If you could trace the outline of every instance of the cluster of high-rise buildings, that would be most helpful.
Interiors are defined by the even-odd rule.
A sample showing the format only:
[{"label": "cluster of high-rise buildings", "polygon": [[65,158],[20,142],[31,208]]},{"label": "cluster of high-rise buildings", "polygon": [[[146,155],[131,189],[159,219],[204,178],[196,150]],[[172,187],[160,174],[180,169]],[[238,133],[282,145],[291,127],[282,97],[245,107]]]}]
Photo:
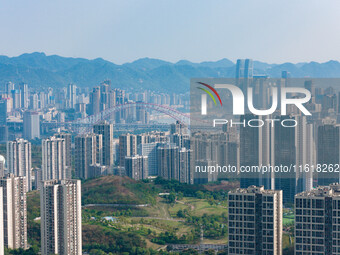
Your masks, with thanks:
[{"label": "cluster of high-rise buildings", "polygon": [[77,119],[91,115],[95,115],[113,107],[131,104],[131,106],[125,108],[111,113],[108,117],[118,123],[133,123],[148,124],[150,121],[150,114],[152,111],[148,110],[137,102],[141,102],[150,104],[170,106],[174,108],[188,109],[189,105],[188,95],[169,94],[150,91],[132,92],[119,89],[112,89],[110,81],[104,81],[98,86],[90,90],[89,88],[81,88],[72,83],[63,88],[50,88],[46,89],[36,88],[30,88],[26,83],[14,84],[10,82],[6,83],[4,87],[0,89],[0,142],[5,142],[20,137],[30,140],[49,136],[55,127],[63,127],[64,122],[71,122]]},{"label": "cluster of high-rise buildings", "polygon": [[[336,167],[340,161],[340,130],[338,122],[340,114],[340,94],[331,87],[323,88],[315,87],[313,81],[306,79],[300,85],[311,91],[311,100],[304,105],[313,115],[304,117],[297,108],[288,108],[289,115],[282,115],[277,111],[268,117],[279,120],[259,127],[241,124],[252,122],[256,123],[265,122],[268,116],[257,116],[247,112],[237,119],[238,125],[225,124],[215,131],[191,129],[179,121],[168,126],[169,130],[136,132],[132,130],[114,135],[115,124],[149,124],[154,117],[152,110],[135,103],[161,104],[175,108],[186,108],[188,103],[183,95],[172,95],[147,91],[134,93],[112,88],[108,80],[91,90],[78,87],[74,83],[60,90],[33,91],[25,84],[15,85],[9,82],[0,94],[0,141],[7,141],[7,158],[0,156],[0,206],[0,241],[8,248],[27,248],[26,192],[36,189],[41,191],[41,208],[42,254],[81,254],[81,198],[80,181],[109,174],[126,175],[135,180],[149,179],[152,175],[189,184],[202,184],[223,179],[240,178],[240,189],[229,193],[229,254],[282,254],[282,205],[295,205],[296,254],[337,254],[338,206],[336,199],[340,196],[340,186],[331,183],[339,182],[339,171],[315,171],[317,166]],[[274,81],[263,75],[255,75],[252,60],[237,60],[236,73],[236,82],[246,96],[249,86],[253,89],[253,102],[257,109],[266,109],[270,106],[272,88],[290,87],[289,73],[283,72],[282,77]],[[122,107],[105,115],[85,132],[75,134],[68,122],[90,115],[97,116],[108,109],[132,103],[132,107]],[[293,166],[296,171],[285,172],[241,172],[241,168],[245,169],[262,166]],[[41,167],[32,167],[32,146],[37,143],[41,139]],[[217,166],[235,169],[234,173],[205,171]],[[293,119],[298,125],[287,128],[280,123]],[[306,165],[311,170],[306,172]]]},{"label": "cluster of high-rise buildings", "polygon": [[[59,133],[52,137],[42,141],[42,168],[33,170],[35,176],[32,176],[32,151],[30,142],[21,138],[7,142],[7,169],[2,169],[0,181],[0,254],[3,254],[4,247],[12,249],[27,249],[27,212],[26,193],[33,189],[40,189],[41,235],[42,239],[41,248],[42,254],[82,254],[81,227],[81,185],[80,180],[71,180],[71,165],[70,158],[67,157],[67,153],[71,153],[68,142],[69,134],[63,133]],[[1,164],[6,165],[5,160],[2,156]]]},{"label": "cluster of high-rise buildings", "polygon": [[[283,254],[282,244],[283,224],[282,220],[283,214],[283,195],[282,190],[268,190],[261,186],[250,186],[247,188],[240,188],[234,191],[229,192],[228,197],[228,206],[229,214],[228,219],[228,244],[229,254],[267,254],[278,255]],[[300,255],[315,255],[340,254],[340,184],[335,183],[327,186],[319,186],[316,188],[296,194],[294,200],[294,208],[295,219],[294,223],[295,247],[295,254]]]}]

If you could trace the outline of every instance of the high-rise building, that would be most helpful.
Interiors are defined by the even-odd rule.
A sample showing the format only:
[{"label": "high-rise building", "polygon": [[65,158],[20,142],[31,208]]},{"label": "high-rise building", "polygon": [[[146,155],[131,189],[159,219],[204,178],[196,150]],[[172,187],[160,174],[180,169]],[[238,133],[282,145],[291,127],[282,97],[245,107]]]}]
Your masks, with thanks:
[{"label": "high-rise building", "polygon": [[4,177],[5,171],[5,164],[6,162],[4,156],[0,155],[0,178],[3,177]]},{"label": "high-rise building", "polygon": [[24,127],[23,128],[23,137],[28,140],[29,140],[37,138],[39,139],[40,137],[40,117],[38,112],[32,111],[26,111],[25,113],[24,111],[23,123]]},{"label": "high-rise building", "polygon": [[160,143],[156,143],[154,142],[152,143],[142,143],[137,146],[137,154],[145,156],[149,157],[148,158],[148,175],[151,176],[158,175],[157,160],[157,147],[158,147]]},{"label": "high-rise building", "polygon": [[[0,255],[4,255],[4,246],[5,248],[4,241],[4,234],[3,217],[3,206],[0,206]],[[3,205],[3,190],[1,186],[0,189],[0,205]]]},{"label": "high-rise building", "polygon": [[[248,167],[266,165],[273,165],[273,148],[272,144],[273,128],[269,125],[264,125],[261,127],[251,127],[246,125],[244,126],[240,126],[240,166]],[[273,188],[273,177],[270,173],[266,174],[258,173],[249,173],[246,172],[242,173],[240,182],[241,188],[246,188],[252,185],[259,186],[263,185],[267,189]],[[246,114],[240,118],[240,123],[247,123],[255,119],[256,120],[261,121],[263,117],[250,114]]]},{"label": "high-rise building", "polygon": [[27,187],[28,191],[32,190],[31,179],[31,170],[32,166],[31,153],[31,143],[26,140],[22,139],[15,139],[17,140],[7,142],[7,164],[8,172],[13,174],[15,176],[26,176],[27,178],[26,179],[27,183],[25,187]]},{"label": "high-rise building", "polygon": [[74,108],[76,103],[76,96],[77,86],[75,84],[71,83],[68,86],[67,95],[68,103],[68,107],[70,108]]},{"label": "high-rise building", "polygon": [[148,156],[134,155],[133,156],[129,156],[125,157],[125,163],[126,175],[133,179],[138,180],[140,180],[147,179],[148,175]]},{"label": "high-rise building", "polygon": [[159,146],[157,149],[157,161],[159,172],[160,170],[159,175],[160,176],[167,180],[172,180],[172,179],[180,181],[179,180],[179,148],[176,146],[169,144],[164,144],[166,145]]},{"label": "high-rise building", "polygon": [[234,191],[228,193],[229,208],[229,225],[228,229],[229,247],[229,255],[233,254],[237,255],[242,254],[261,254],[282,255],[282,191],[276,190],[265,190],[263,186],[259,187],[253,186],[246,188],[240,188]]},{"label": "high-rise building", "polygon": [[179,179],[178,179],[180,183],[184,183],[193,184],[194,182],[194,158],[193,151],[189,149],[183,148],[181,148],[179,152]]},{"label": "high-rise building", "polygon": [[128,134],[124,134],[119,137],[119,163],[120,167],[124,167],[125,165],[125,157],[130,156],[137,154],[137,137],[136,135]]},{"label": "high-rise building", "polygon": [[50,180],[54,179],[61,180],[66,178],[66,158],[65,139],[53,137],[46,139],[42,139],[42,180]]},{"label": "high-rise building", "polygon": [[55,254],[66,255],[82,255],[82,237],[81,214],[81,180],[49,180],[42,183],[40,194],[41,216],[41,251],[43,255]]},{"label": "high-rise building", "polygon": [[0,100],[0,125],[6,125],[7,123],[7,100]]},{"label": "high-rise building", "polygon": [[[318,127],[318,131],[317,154],[317,163],[320,165],[326,165],[327,167],[332,164],[333,166],[340,163],[340,126],[338,125],[327,124],[323,124]],[[320,171],[318,174],[318,185],[328,185],[335,182],[339,182],[339,173],[328,171],[324,172]]]},{"label": "high-rise building", "polygon": [[314,189],[300,193],[295,196],[295,254],[298,255],[310,254],[327,255],[325,254],[333,255],[340,254],[340,184],[332,184],[328,186],[320,186]]},{"label": "high-rise building", "polygon": [[[295,128],[288,128],[284,127],[277,122],[275,125],[275,142],[274,146],[275,150],[275,166],[289,166],[292,164],[296,164],[296,155],[297,155],[295,143],[296,143],[296,133]],[[297,192],[296,173],[292,172],[287,173],[282,171],[275,173],[275,188],[282,190],[284,195],[283,200],[284,203],[294,203],[294,197]],[[292,118],[289,116],[281,116],[280,121]]]},{"label": "high-rise building", "polygon": [[56,139],[57,138],[61,138],[65,140],[66,159],[66,165],[67,169],[66,174],[66,178],[70,179],[72,174],[71,172],[72,166],[72,134],[70,133],[66,133],[62,132],[64,133],[59,133],[55,134]]},{"label": "high-rise building", "polygon": [[93,128],[95,134],[103,135],[102,136],[102,162],[101,160],[102,165],[107,166],[111,166],[114,164],[113,157],[113,125],[108,123],[105,120],[103,123],[94,125]]},{"label": "high-rise building", "polygon": [[236,65],[236,78],[252,78],[253,76],[253,60],[251,59],[238,59]]},{"label": "high-rise building", "polygon": [[101,165],[102,161],[102,135],[98,134],[87,134],[75,137],[75,173],[78,178],[85,179],[90,178],[89,169],[90,165],[94,165],[97,164]]},{"label": "high-rise building", "polygon": [[6,248],[15,249],[21,248],[23,249],[27,249],[27,214],[26,193],[27,189],[26,184],[27,182],[26,177],[16,177],[10,174],[0,179],[0,186],[3,190],[3,207],[3,214],[4,236],[4,243]]},{"label": "high-rise building", "polygon": [[28,85],[24,83],[20,83],[19,86],[20,91],[21,107],[25,109],[29,108],[28,107],[29,102],[29,98]]},{"label": "high-rise building", "polygon": [[95,87],[91,93],[90,94],[90,115],[94,115],[100,112],[100,87]]}]

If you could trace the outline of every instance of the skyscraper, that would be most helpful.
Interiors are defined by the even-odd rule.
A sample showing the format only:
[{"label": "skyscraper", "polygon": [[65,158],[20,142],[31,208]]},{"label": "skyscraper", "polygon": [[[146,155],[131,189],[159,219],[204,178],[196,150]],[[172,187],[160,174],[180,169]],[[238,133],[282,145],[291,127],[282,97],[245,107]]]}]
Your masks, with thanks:
[{"label": "skyscraper", "polygon": [[340,254],[340,184],[332,184],[328,186],[319,186],[318,188],[300,193],[295,196],[295,255],[311,254],[326,255],[331,254],[333,255]]},{"label": "skyscraper", "polygon": [[42,180],[50,180],[54,179],[61,180],[66,178],[66,158],[65,139],[53,137],[46,139],[42,139]]},{"label": "skyscraper", "polygon": [[26,140],[22,139],[15,139],[17,140],[7,142],[7,162],[8,172],[14,174],[14,176],[26,176],[27,178],[26,179],[27,183],[25,187],[27,187],[28,191],[32,190],[31,179],[31,170],[32,166],[31,153],[31,143]]},{"label": "skyscraper", "polygon": [[252,78],[253,76],[253,60],[251,59],[238,59],[236,65],[236,78]]},{"label": "skyscraper", "polygon": [[100,87],[95,87],[91,93],[90,91],[90,115],[92,115],[96,114],[100,112]]},{"label": "skyscraper", "polygon": [[145,156],[149,157],[148,158],[148,175],[152,176],[153,175],[158,175],[157,160],[157,147],[158,147],[160,143],[142,143],[137,146],[137,154]]},{"label": "skyscraper", "polygon": [[81,180],[50,180],[48,181],[44,181],[40,192],[41,216],[41,250],[43,255],[55,254],[66,255],[82,255],[82,237],[81,214]]},{"label": "skyscraper", "polygon": [[19,86],[20,91],[21,107],[27,109],[28,107],[29,102],[29,98],[28,85],[24,83],[20,83]]},{"label": "skyscraper", "polygon": [[[273,128],[269,125],[264,125],[261,127],[251,127],[247,125],[245,126],[240,126],[240,166],[250,167],[254,166],[269,165],[273,165],[273,149],[272,142]],[[273,177],[271,174],[253,173],[245,173],[247,172],[241,174],[241,178],[240,182],[241,188],[246,188],[252,185],[259,186],[263,185],[267,189],[273,188]],[[253,119],[261,121],[263,117],[250,114],[246,114],[240,118],[240,123],[247,123]]]},{"label": "skyscraper", "polygon": [[119,165],[122,167],[126,166],[125,165],[125,157],[127,156],[131,156],[137,154],[137,137],[136,135],[128,134],[124,134],[119,137]]},{"label": "skyscraper", "polygon": [[71,174],[72,164],[72,134],[70,133],[66,133],[62,132],[64,133],[59,133],[55,134],[56,139],[57,138],[60,138],[65,140],[65,144],[66,162],[66,168],[67,166],[66,174],[66,178],[72,178],[72,172]]},{"label": "skyscraper", "polygon": [[[331,124],[323,124],[318,127],[318,132],[317,155],[317,163],[321,165],[325,164],[328,167],[331,163],[334,167],[335,164],[339,164],[340,160],[340,126]],[[339,173],[328,171],[324,172],[320,171],[318,174],[318,185],[328,185],[335,182],[339,182]]]},{"label": "skyscraper", "polygon": [[235,191],[228,192],[229,208],[229,225],[228,229],[229,247],[229,255],[233,254],[237,255],[242,254],[263,254],[282,255],[282,191],[276,190],[265,190],[263,186],[259,187],[251,186],[243,189],[240,188]]},{"label": "skyscraper", "polygon": [[40,117],[38,112],[32,111],[27,111],[25,112],[24,113],[23,122],[24,128],[23,133],[23,137],[28,140],[34,139],[36,138],[40,138]]},{"label": "skyscraper", "polygon": [[[296,133],[295,128],[288,128],[284,127],[277,122],[275,125],[275,142],[274,146],[275,152],[275,166],[289,166],[292,164],[296,164],[296,140]],[[297,186],[296,173],[292,172],[286,172],[280,171],[275,174],[275,189],[282,190],[284,195],[283,200],[284,203],[294,203],[294,196],[297,192]],[[280,121],[291,118],[288,116],[281,116]]]},{"label": "skyscraper", "polygon": [[78,178],[85,179],[89,178],[89,169],[90,165],[101,164],[102,160],[102,135],[96,134],[87,134],[75,137],[75,173]]},{"label": "skyscraper", "polygon": [[26,184],[26,177],[16,177],[11,174],[0,179],[0,186],[3,190],[3,207],[3,212],[4,234],[4,241],[5,247],[12,249],[19,249],[17,248],[27,249],[27,214],[26,193],[27,189]]},{"label": "skyscraper", "polygon": [[77,86],[75,84],[71,83],[68,86],[67,95],[68,103],[68,107],[70,108],[74,108],[76,103],[76,96]]},{"label": "skyscraper", "polygon": [[93,129],[95,134],[99,134],[102,135],[102,148],[103,146],[102,153],[102,164],[106,166],[111,166],[114,164],[113,157],[113,125],[108,123],[105,120],[102,124],[98,124],[94,125]]},{"label": "skyscraper", "polygon": [[148,175],[148,156],[134,155],[133,156],[129,156],[125,157],[125,167],[127,176],[131,178],[136,180],[140,180],[147,179]]}]

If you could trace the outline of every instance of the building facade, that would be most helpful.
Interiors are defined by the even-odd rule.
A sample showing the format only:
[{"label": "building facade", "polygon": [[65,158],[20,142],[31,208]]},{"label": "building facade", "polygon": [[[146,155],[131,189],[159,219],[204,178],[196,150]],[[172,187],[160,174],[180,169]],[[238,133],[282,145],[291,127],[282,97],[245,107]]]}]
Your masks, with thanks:
[{"label": "building facade", "polygon": [[274,190],[265,190],[263,186],[259,187],[251,186],[247,188],[240,188],[235,191],[229,192],[228,196],[229,204],[229,225],[228,229],[229,245],[229,255],[233,254],[237,255],[242,254],[251,254],[282,255],[282,191]]},{"label": "building facade", "polygon": [[56,254],[65,255],[82,255],[82,237],[81,214],[81,180],[51,180],[43,182],[40,193],[41,213],[41,249],[42,255]]},{"label": "building facade", "polygon": [[2,187],[3,195],[3,203],[1,207],[3,208],[3,217],[4,239],[4,244],[6,248],[15,249],[21,248],[23,249],[27,249],[27,211],[26,196],[27,184],[26,177],[16,177],[12,174],[10,174],[0,179],[0,187]]}]

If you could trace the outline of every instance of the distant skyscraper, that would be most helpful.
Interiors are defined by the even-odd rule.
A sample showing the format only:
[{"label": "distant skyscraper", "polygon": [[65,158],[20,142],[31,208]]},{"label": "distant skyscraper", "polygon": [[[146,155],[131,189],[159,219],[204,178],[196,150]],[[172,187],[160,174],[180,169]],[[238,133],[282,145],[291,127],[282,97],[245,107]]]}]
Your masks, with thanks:
[{"label": "distant skyscraper", "polygon": [[75,173],[78,178],[85,179],[90,178],[89,169],[90,165],[94,165],[97,164],[101,165],[102,159],[102,135],[98,134],[87,134],[75,137]]},{"label": "distant skyscraper", "polygon": [[24,83],[21,83],[19,86],[20,91],[21,107],[27,109],[28,107],[29,102],[29,98],[28,85]]},{"label": "distant skyscraper", "polygon": [[5,247],[12,249],[19,249],[17,248],[27,249],[27,214],[26,193],[27,189],[26,184],[27,182],[26,177],[14,177],[12,174],[0,179],[0,186],[3,190],[3,205],[4,239]]},{"label": "distant skyscraper", "polygon": [[66,174],[66,178],[70,179],[71,178],[72,178],[71,174],[72,164],[72,134],[70,133],[59,133],[55,134],[56,139],[57,138],[60,138],[65,140],[66,160],[66,165],[67,169]]},{"label": "distant skyscraper", "polygon": [[263,186],[260,187],[251,186],[245,189],[239,189],[228,193],[229,209],[229,227],[228,225],[229,251],[229,255],[250,254],[265,255],[269,254],[274,255],[282,255],[282,191],[276,190],[265,190]]},{"label": "distant skyscraper", "polygon": [[24,113],[23,121],[24,129],[23,134],[24,138],[29,140],[37,138],[39,139],[40,137],[40,117],[38,112],[31,111],[27,111],[25,112]]},{"label": "distant skyscraper", "polygon": [[43,255],[55,254],[66,255],[82,255],[82,249],[81,202],[81,180],[50,180],[48,181],[44,181],[40,191],[41,215],[41,251]]},{"label": "distant skyscraper", "polygon": [[160,176],[167,180],[172,180],[172,179],[180,181],[179,180],[179,147],[175,146],[169,144],[159,146],[157,150],[157,165],[160,172],[159,173]]},{"label": "distant skyscraper", "polygon": [[159,145],[159,143],[142,143],[137,146],[137,154],[145,156],[149,157],[148,158],[148,172],[149,176],[158,175],[157,160],[157,148]]},{"label": "distant skyscraper", "polygon": [[53,137],[46,139],[42,139],[42,180],[50,180],[54,179],[61,180],[66,178],[66,158],[65,139],[57,138],[53,136]]},{"label": "distant skyscraper", "polygon": [[70,108],[74,108],[76,103],[76,96],[77,86],[74,84],[70,83],[68,86],[67,95],[68,103],[68,107]]},{"label": "distant skyscraper", "polygon": [[[330,164],[334,165],[339,164],[340,160],[340,125],[323,124],[318,127],[318,132],[317,155],[317,163],[322,165],[326,163],[327,169]],[[332,172],[328,171],[324,172],[320,171],[318,174],[318,185],[328,185],[335,182],[339,182],[339,173]]]},{"label": "distant skyscraper", "polygon": [[[264,125],[261,127],[256,128],[245,125],[240,127],[240,166],[250,167],[254,166],[269,165],[273,165],[273,149],[272,142],[273,128],[269,125]],[[267,189],[273,188],[273,177],[270,173],[266,174],[258,173],[242,173],[240,182],[241,188],[246,188],[252,185],[259,186],[263,185]],[[256,116],[251,114],[247,114],[240,117],[240,122],[244,122],[247,123],[251,120],[256,119],[262,120],[262,116]]]},{"label": "distant skyscraper", "polygon": [[102,135],[102,148],[103,146],[102,153],[102,164],[106,166],[111,166],[114,164],[113,157],[113,125],[106,122],[106,121],[101,124],[97,124],[93,126],[94,133]]},{"label": "distant skyscraper", "polygon": [[253,60],[251,59],[238,59],[236,65],[236,78],[252,78],[253,76]]},{"label": "distant skyscraper", "polygon": [[7,100],[0,100],[0,125],[6,125],[7,123]]},{"label": "distant skyscraper", "polygon": [[125,157],[127,156],[131,156],[137,154],[137,137],[136,135],[128,134],[124,134],[126,135],[121,135],[119,138],[119,163],[120,167],[124,167],[125,165]]},{"label": "distant skyscraper", "polygon": [[181,148],[179,152],[179,179],[178,179],[180,183],[184,183],[193,184],[194,182],[194,158],[193,151],[185,148]]},{"label": "distant skyscraper", "polygon": [[100,112],[100,87],[95,87],[91,93],[90,94],[90,115],[92,115],[96,114]]},{"label": "distant skyscraper", "polygon": [[[296,154],[297,156],[296,148],[296,144],[297,138],[295,128],[289,128],[283,127],[279,122],[275,122],[275,142],[274,146],[275,152],[275,166],[288,166],[296,164]],[[284,195],[283,200],[284,203],[294,203],[294,196],[297,192],[297,184],[296,173],[292,172],[287,173],[283,172],[279,172],[275,173],[275,189],[283,190]],[[291,118],[291,116],[281,116],[280,121]]]},{"label": "distant skyscraper", "polygon": [[127,176],[131,178],[136,180],[140,180],[147,179],[148,175],[148,157],[146,156],[135,155],[133,156],[129,156],[125,157],[125,167]]},{"label": "distant skyscraper", "polygon": [[295,196],[295,254],[298,255],[306,254],[335,255],[340,254],[340,184],[332,184],[328,186],[320,186],[313,190],[300,193]]},{"label": "distant skyscraper", "polygon": [[32,190],[31,179],[31,170],[32,166],[31,153],[31,143],[26,140],[22,139],[15,139],[17,140],[7,142],[7,164],[8,172],[14,174],[14,176],[26,176],[27,178],[26,177],[27,184],[24,186],[28,188],[28,191]]}]

